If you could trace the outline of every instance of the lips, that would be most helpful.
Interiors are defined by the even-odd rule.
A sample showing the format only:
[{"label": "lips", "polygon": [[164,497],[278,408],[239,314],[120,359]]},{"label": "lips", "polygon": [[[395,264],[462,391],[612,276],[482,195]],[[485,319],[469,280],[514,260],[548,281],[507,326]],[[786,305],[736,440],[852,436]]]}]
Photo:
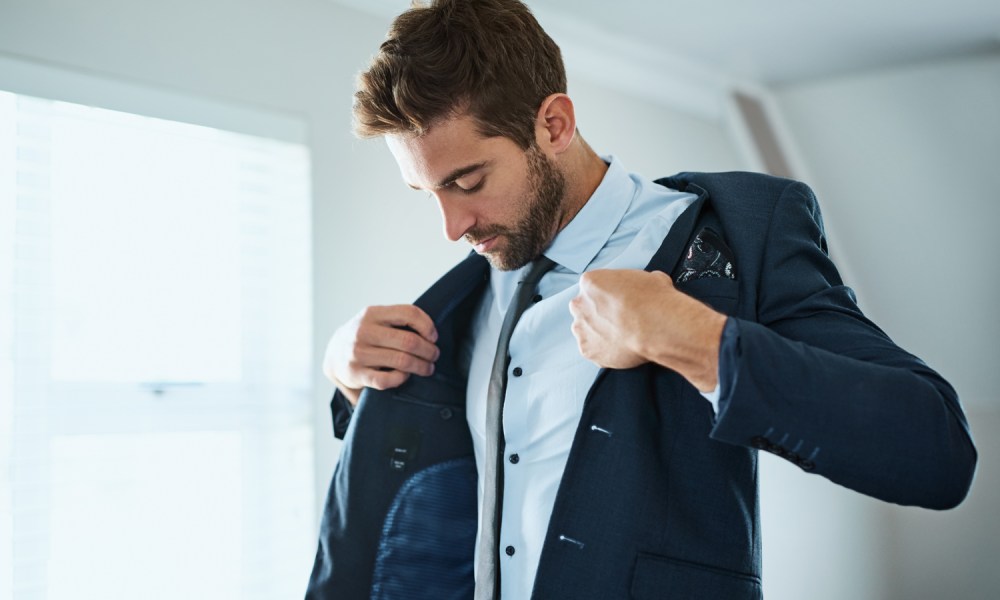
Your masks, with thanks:
[{"label": "lips", "polygon": [[473,245],[474,249],[477,253],[482,254],[489,251],[496,243],[498,239],[498,236],[494,236]]}]

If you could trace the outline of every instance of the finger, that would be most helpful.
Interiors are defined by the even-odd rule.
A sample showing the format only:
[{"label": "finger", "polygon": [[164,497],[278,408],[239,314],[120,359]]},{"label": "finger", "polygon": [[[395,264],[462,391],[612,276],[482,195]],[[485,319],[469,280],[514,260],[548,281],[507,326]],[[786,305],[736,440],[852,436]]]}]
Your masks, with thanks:
[{"label": "finger", "polygon": [[608,300],[608,296],[615,288],[613,281],[610,277],[614,272],[605,270],[599,270],[585,273],[581,276],[578,298],[579,296],[590,306],[594,307],[604,305]]},{"label": "finger", "polygon": [[355,369],[365,371],[373,369],[378,370],[392,370],[424,376],[428,376],[434,373],[434,364],[430,361],[424,360],[408,353],[376,347],[362,347],[355,350]]},{"label": "finger", "polygon": [[586,335],[584,322],[580,319],[575,319],[571,325],[571,331],[574,337],[577,341],[578,346],[582,346]]},{"label": "finger", "polygon": [[378,307],[377,317],[381,323],[395,327],[408,327],[420,336],[433,343],[437,341],[438,334],[431,318],[421,309],[413,305],[391,305],[393,306]]},{"label": "finger", "polygon": [[440,351],[435,345],[419,335],[411,331],[382,326],[375,326],[359,330],[358,335],[359,346],[379,348],[406,353],[427,361],[434,361],[439,357]]},{"label": "finger", "polygon": [[400,386],[409,378],[410,374],[399,371],[388,370],[390,371],[370,370],[365,372],[365,386],[379,390],[391,389]]},{"label": "finger", "polygon": [[582,297],[578,295],[571,300],[569,304],[569,310],[575,321],[581,317],[583,309],[583,301]]},{"label": "finger", "polygon": [[579,283],[580,294],[578,295],[585,296],[591,292],[595,282],[594,280],[595,274],[599,271],[589,271],[583,273],[580,278]]},{"label": "finger", "polygon": [[586,319],[575,319],[571,326],[571,331],[577,342],[578,347],[582,355],[589,358],[589,354],[592,346],[592,340],[599,339],[589,323]]},{"label": "finger", "polygon": [[597,303],[594,295],[596,292],[592,285],[584,287],[582,280],[577,294],[570,302],[571,313],[574,309],[578,313],[584,313],[588,311],[593,311]]}]

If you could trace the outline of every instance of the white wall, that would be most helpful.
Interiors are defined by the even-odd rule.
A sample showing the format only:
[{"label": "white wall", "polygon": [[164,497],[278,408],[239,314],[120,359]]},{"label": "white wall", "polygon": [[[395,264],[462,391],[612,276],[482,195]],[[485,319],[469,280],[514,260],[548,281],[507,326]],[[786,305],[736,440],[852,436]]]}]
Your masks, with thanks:
[{"label": "white wall", "polygon": [[[999,251],[995,232],[1000,210],[1000,58],[997,54],[916,65],[784,87],[778,91],[779,104],[821,199],[828,228],[852,267],[865,312],[905,348],[923,358],[954,384],[965,406],[980,453],[979,470],[970,496],[960,508],[944,513],[843,499],[859,508],[854,522],[869,524],[870,545],[856,535],[857,551],[873,560],[883,575],[881,592],[871,597],[916,600],[950,597],[966,599],[995,598],[1000,585],[996,559],[1000,554],[1000,522],[995,513],[1000,504],[1000,392],[1000,322],[995,313],[1000,284]],[[822,555],[809,558],[810,566],[824,559]],[[840,494],[830,488],[821,494]]]},{"label": "white wall", "polygon": [[632,98],[588,81],[587,74],[569,71],[569,93],[575,102],[580,133],[599,154],[613,154],[623,161],[628,169],[653,179],[684,171],[719,171],[745,168],[744,160],[737,152],[728,133],[721,123],[698,118],[643,100]]}]

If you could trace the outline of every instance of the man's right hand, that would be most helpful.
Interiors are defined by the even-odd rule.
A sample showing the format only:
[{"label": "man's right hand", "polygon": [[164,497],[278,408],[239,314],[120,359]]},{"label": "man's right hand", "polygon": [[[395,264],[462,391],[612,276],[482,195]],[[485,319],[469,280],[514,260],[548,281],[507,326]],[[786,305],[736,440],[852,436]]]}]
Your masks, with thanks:
[{"label": "man's right hand", "polygon": [[440,352],[436,345],[437,332],[430,317],[418,307],[411,305],[369,306],[338,329],[331,338],[326,349],[323,365],[324,374],[345,394],[352,404],[356,404],[362,388],[367,387],[381,390],[398,387],[412,374],[430,376]]}]

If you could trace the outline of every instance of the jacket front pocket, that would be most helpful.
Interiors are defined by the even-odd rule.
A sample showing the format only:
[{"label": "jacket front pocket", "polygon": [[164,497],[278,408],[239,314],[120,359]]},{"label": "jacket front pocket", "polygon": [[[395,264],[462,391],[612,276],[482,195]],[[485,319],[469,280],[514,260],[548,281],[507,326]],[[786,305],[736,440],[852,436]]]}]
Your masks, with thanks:
[{"label": "jacket front pocket", "polygon": [[672,600],[702,600],[715,599],[738,600],[762,600],[762,592],[760,578],[754,575],[668,557],[649,554],[640,554],[637,558],[631,589],[631,597],[636,600],[648,600],[668,598]]}]

